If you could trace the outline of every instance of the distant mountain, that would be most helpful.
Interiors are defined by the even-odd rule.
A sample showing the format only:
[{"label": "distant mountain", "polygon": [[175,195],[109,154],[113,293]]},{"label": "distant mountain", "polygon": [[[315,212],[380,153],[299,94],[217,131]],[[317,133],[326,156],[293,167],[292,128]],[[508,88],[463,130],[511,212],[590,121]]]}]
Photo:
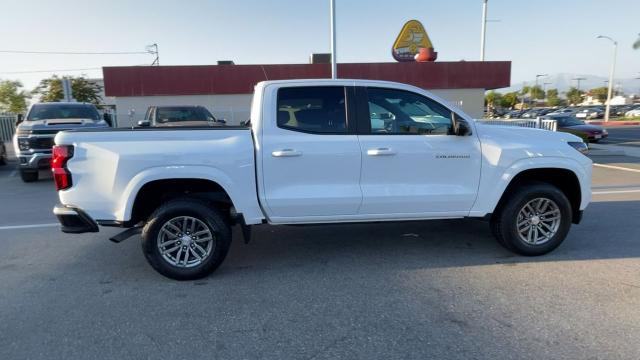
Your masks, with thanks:
[{"label": "distant mountain", "polygon": [[[607,86],[607,77],[585,74],[563,73],[553,74],[547,77],[538,79],[538,84],[542,87],[544,83],[551,83],[546,85],[546,89],[557,88],[560,93],[565,92],[572,86],[577,86],[577,81],[572,79],[583,78],[580,82],[580,90],[586,90],[597,87]],[[615,79],[616,91],[622,91],[625,95],[640,94],[640,80],[634,78],[622,79]],[[521,90],[524,84],[531,86],[535,85],[535,78],[530,81],[521,82],[514,84],[508,88],[499,89],[498,91],[502,93]]]}]

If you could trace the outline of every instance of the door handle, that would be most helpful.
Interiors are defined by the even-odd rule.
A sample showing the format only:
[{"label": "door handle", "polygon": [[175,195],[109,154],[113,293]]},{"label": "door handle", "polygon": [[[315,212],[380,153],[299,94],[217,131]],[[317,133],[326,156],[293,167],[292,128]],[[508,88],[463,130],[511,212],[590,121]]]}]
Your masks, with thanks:
[{"label": "door handle", "polygon": [[385,148],[387,147],[384,148],[380,148],[368,149],[367,151],[367,155],[372,156],[389,156],[394,155],[397,153],[390,148]]},{"label": "door handle", "polygon": [[292,157],[301,156],[303,152],[292,149],[283,149],[281,150],[277,150],[272,152],[272,156],[275,157]]}]

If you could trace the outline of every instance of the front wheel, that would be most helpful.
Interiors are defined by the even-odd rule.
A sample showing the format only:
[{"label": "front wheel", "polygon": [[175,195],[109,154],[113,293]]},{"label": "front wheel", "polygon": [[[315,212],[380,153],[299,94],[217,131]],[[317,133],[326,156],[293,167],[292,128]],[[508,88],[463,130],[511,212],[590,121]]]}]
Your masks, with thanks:
[{"label": "front wheel", "polygon": [[499,243],[509,249],[519,254],[529,256],[544,255],[559,246],[565,238],[571,226],[572,220],[571,204],[563,192],[554,186],[544,183],[528,183],[522,185],[506,196],[509,196],[493,216],[491,222],[493,232]]},{"label": "front wheel", "polygon": [[153,212],[142,233],[142,246],[145,256],[152,267],[163,275],[176,280],[192,280],[207,276],[220,266],[227,254],[231,241],[231,232],[229,226],[217,209],[211,207],[204,202],[196,199],[170,200]]}]

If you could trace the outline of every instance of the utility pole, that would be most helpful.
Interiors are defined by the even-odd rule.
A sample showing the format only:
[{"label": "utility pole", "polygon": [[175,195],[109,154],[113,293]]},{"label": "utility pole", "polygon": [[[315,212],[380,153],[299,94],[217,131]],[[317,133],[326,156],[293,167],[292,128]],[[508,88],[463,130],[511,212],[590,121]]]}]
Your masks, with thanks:
[{"label": "utility pole", "polygon": [[146,51],[150,54],[155,55],[155,58],[151,65],[152,66],[157,65],[155,66],[159,66],[159,52],[157,43],[152,43],[154,44],[149,45],[146,47]]},{"label": "utility pole", "polygon": [[608,91],[606,107],[605,116],[605,122],[609,121],[611,101],[613,86],[616,61],[617,51],[617,47],[618,43],[610,37],[601,35],[597,36],[598,39],[602,38],[611,41],[613,45],[613,57],[612,64],[610,70],[608,85]]},{"label": "utility pole", "polygon": [[332,79],[337,79],[337,66],[336,45],[336,33],[335,26],[336,28],[335,19],[335,0],[330,0],[330,11],[331,45],[331,73]]},{"label": "utility pole", "polygon": [[577,78],[573,78],[572,80],[577,81],[577,90],[580,91],[580,83],[582,80],[586,80],[586,78],[582,77],[575,77]]},{"label": "utility pole", "polygon": [[488,0],[483,0],[482,20],[481,37],[481,44],[480,61],[484,61],[485,59],[485,48],[486,36],[487,14],[487,10]]}]

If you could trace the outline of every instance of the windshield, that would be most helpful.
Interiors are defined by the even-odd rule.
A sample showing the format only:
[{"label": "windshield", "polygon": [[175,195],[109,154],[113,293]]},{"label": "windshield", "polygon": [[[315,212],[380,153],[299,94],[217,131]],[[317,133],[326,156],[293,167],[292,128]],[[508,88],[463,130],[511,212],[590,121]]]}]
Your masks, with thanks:
[{"label": "windshield", "polygon": [[572,117],[554,117],[553,119],[557,121],[558,125],[562,127],[573,126],[582,125],[586,124],[582,121]]},{"label": "windshield", "polygon": [[157,109],[157,114],[156,118],[158,123],[193,121],[215,121],[215,119],[211,113],[204,107],[162,107]]},{"label": "windshield", "polygon": [[81,104],[35,104],[31,109],[26,120],[33,121],[51,119],[85,119],[100,120],[101,118],[97,110],[93,105]]}]

